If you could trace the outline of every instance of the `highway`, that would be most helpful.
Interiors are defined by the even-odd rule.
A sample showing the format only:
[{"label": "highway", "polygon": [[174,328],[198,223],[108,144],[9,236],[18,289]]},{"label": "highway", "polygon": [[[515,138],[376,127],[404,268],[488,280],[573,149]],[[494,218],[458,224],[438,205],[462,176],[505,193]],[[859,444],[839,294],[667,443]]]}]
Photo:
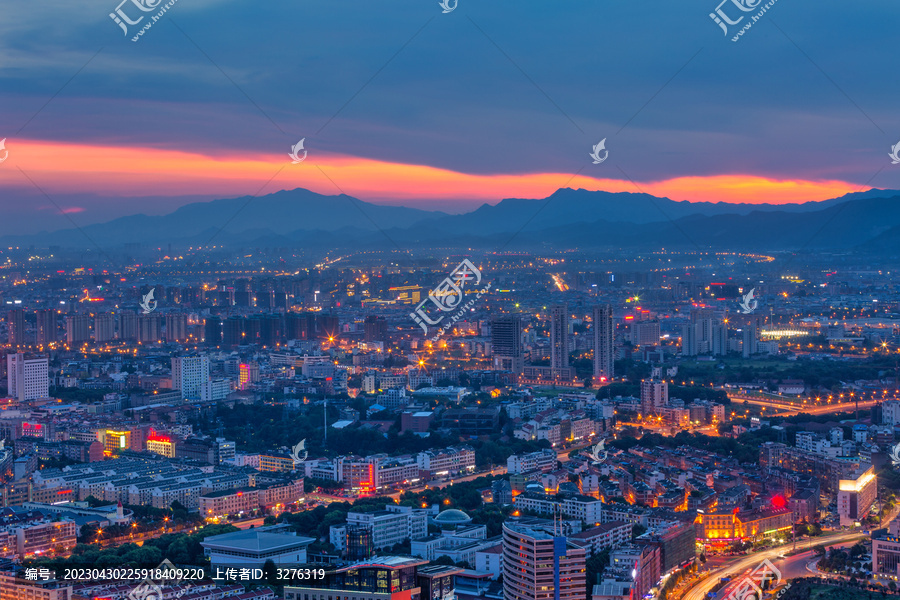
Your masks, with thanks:
[{"label": "highway", "polygon": [[[728,396],[734,405],[740,405],[746,402],[752,405],[760,406],[773,410],[773,415],[788,416],[804,413],[812,415],[855,411],[857,406],[856,402],[848,402],[837,404],[808,404],[804,405],[790,402],[729,393]],[[859,409],[868,409],[876,405],[878,401],[870,400],[859,402]]]},{"label": "highway", "polygon": [[[768,559],[781,571],[779,563],[796,578],[800,572],[797,567],[801,564],[805,565],[810,559],[804,559],[802,555],[810,555],[812,550],[786,559],[778,559],[778,556],[791,551],[794,544],[786,544],[774,548],[739,557],[733,562],[710,573],[707,577],[696,584],[683,596],[683,600],[705,600],[708,594],[721,578],[728,577],[739,580],[737,576],[748,570],[754,570],[764,559]],[[866,538],[862,533],[839,532],[804,541],[808,545],[818,545],[823,544],[831,546]]]}]

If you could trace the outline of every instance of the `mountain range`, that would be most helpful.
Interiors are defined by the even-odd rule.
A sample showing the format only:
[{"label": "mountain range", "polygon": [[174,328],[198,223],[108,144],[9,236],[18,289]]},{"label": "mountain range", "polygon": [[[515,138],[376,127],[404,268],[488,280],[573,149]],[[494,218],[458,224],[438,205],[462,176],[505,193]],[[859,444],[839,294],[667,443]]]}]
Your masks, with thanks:
[{"label": "mountain range", "polygon": [[374,204],[345,195],[327,196],[304,189],[286,190],[255,198],[248,196],[187,204],[162,217],[139,214],[78,228],[27,235],[3,236],[0,241],[3,245],[116,248],[125,244],[229,245],[354,248],[385,246],[444,246],[519,249],[541,244],[557,248],[664,247],[688,247],[742,250],[851,249],[878,252],[900,251],[900,191],[873,189],[819,202],[788,204],[743,204],[677,201],[640,193],[614,193],[564,188],[543,199],[508,199],[459,215],[407,207]]}]

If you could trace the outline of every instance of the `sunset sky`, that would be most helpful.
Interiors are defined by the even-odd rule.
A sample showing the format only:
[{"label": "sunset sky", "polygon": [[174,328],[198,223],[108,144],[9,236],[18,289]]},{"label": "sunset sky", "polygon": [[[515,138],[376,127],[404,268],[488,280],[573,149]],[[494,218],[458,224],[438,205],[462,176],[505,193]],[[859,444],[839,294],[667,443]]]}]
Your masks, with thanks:
[{"label": "sunset sky", "polygon": [[[900,189],[900,167],[887,155],[900,138],[899,83],[892,74],[895,5],[883,0],[853,6],[828,0],[814,4],[779,1],[735,44],[709,17],[718,1],[623,3],[459,0],[458,9],[443,15],[437,0],[354,2],[247,3],[234,0],[180,0],[135,43],[109,18],[119,0],[49,1],[6,6],[0,28],[0,136],[10,154],[0,165],[0,234],[60,229],[137,213],[164,214],[187,202],[304,187],[325,194],[345,193],[370,201],[460,213],[507,197],[544,198],[560,187],[643,192],[678,200],[781,203],[823,200],[868,187]],[[587,154],[604,137],[610,158],[595,166]],[[293,165],[287,153],[303,137],[309,158]],[[133,20],[144,14],[129,0],[121,7]]]}]

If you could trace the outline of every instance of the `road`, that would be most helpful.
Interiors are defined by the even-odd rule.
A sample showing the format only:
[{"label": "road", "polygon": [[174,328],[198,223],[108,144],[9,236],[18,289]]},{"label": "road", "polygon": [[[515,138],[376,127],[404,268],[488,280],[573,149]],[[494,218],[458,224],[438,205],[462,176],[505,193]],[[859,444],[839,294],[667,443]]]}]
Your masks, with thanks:
[{"label": "road", "polygon": [[[707,577],[696,584],[683,596],[683,600],[705,600],[712,588],[718,584],[721,578],[726,577],[735,578],[749,569],[754,569],[765,559],[772,561],[778,569],[777,556],[790,551],[794,547],[791,543],[774,548],[739,557],[733,562],[710,573]],[[832,534],[818,537],[811,540],[806,540],[807,544],[817,545],[822,544],[830,546],[868,537],[861,533],[853,533],[839,532]],[[800,562],[803,558],[791,557],[787,561],[794,561],[788,565]],[[796,570],[791,566],[791,572]]]},{"label": "road", "polygon": [[[839,404],[801,404],[749,396],[736,393],[729,393],[728,396],[734,405],[739,405],[745,402],[749,404],[765,407],[773,410],[773,415],[788,416],[801,413],[812,414],[823,414],[855,411],[857,406],[856,402],[847,402]],[[871,400],[859,402],[859,409],[867,409],[873,407],[878,401]]]}]

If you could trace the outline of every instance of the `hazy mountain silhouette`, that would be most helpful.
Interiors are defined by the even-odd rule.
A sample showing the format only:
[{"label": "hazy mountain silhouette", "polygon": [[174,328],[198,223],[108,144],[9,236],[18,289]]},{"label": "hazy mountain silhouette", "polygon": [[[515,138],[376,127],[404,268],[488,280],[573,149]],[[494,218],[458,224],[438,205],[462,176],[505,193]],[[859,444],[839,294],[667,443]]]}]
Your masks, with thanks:
[{"label": "hazy mountain silhouette", "polygon": [[6,245],[79,247],[98,246],[110,248],[134,243],[155,246],[166,244],[205,245],[212,239],[214,244],[280,246],[372,247],[387,244],[404,247],[449,245],[497,248],[506,243],[518,248],[546,244],[556,247],[687,246],[758,249],[826,248],[897,249],[900,239],[900,195],[899,191],[873,189],[820,202],[779,205],[675,201],[644,194],[561,189],[544,199],[506,199],[459,216],[400,206],[377,205],[344,195],[326,196],[300,188],[257,197],[245,197],[190,203],[165,216],[134,215],[84,227],[29,235],[6,236],[0,239]]}]

